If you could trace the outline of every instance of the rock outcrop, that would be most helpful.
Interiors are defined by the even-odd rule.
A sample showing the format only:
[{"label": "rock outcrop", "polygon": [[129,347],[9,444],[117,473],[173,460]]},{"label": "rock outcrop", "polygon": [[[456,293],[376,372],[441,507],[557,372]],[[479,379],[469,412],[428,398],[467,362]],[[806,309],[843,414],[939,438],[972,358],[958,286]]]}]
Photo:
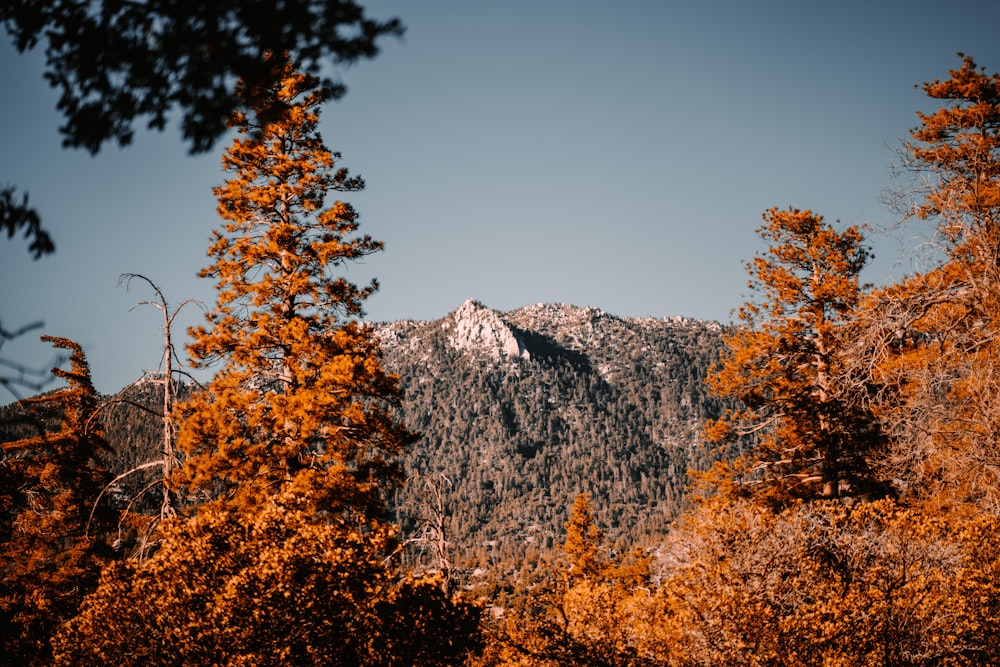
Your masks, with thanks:
[{"label": "rock outcrop", "polygon": [[529,359],[530,355],[522,338],[497,312],[486,307],[480,302],[469,299],[442,321],[442,326],[448,333],[448,342],[454,349],[479,352],[494,360],[500,360],[504,358],[516,358]]}]

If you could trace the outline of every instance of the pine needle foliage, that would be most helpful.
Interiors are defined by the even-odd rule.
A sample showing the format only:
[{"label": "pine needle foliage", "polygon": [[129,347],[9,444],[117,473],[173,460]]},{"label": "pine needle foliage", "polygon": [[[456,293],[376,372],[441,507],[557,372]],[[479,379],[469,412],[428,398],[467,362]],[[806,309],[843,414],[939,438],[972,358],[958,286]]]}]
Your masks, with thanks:
[{"label": "pine needle foliage", "polygon": [[322,96],[314,79],[287,68],[279,86],[263,91],[242,91],[248,98],[286,109],[281,117],[261,127],[240,113],[233,120],[238,134],[222,161],[231,178],[215,190],[224,223],[208,251],[214,262],[201,273],[217,280],[218,298],[204,325],[192,331],[191,357],[198,363],[221,361],[222,367],[207,387],[179,407],[182,422],[177,443],[185,461],[169,479],[173,489],[190,505],[179,516],[162,522],[160,546],[146,562],[124,562],[106,570],[98,590],[54,641],[57,665],[306,665],[457,665],[478,643],[479,609],[448,597],[437,579],[413,579],[394,570],[398,529],[387,520],[386,499],[401,483],[397,457],[414,436],[392,416],[400,398],[396,378],[383,371],[379,345],[370,328],[359,323],[363,301],[378,285],[358,287],[336,273],[344,264],[382,249],[381,243],[357,234],[359,216],[347,202],[325,202],[329,191],[357,191],[363,182],[338,165],[340,157],[326,148],[316,128]]},{"label": "pine needle foliage", "polygon": [[107,503],[94,505],[111,476],[105,465],[108,448],[99,425],[92,419],[97,408],[98,399],[83,350],[77,343],[65,338],[46,336],[42,339],[70,353],[70,368],[52,370],[68,386],[24,401],[43,422],[61,414],[61,426],[56,433],[46,433],[2,444],[0,469],[0,653],[7,664],[42,665],[50,659],[49,639],[60,625],[75,614],[85,595],[96,588],[101,567],[114,556],[108,537],[113,528],[113,513]]},{"label": "pine needle foliage", "polygon": [[365,183],[340,165],[340,155],[327,149],[318,131],[318,116],[323,97],[312,78],[288,69],[280,85],[268,91],[244,91],[250,98],[286,108],[281,118],[264,126],[255,125],[248,114],[236,114],[233,122],[238,134],[222,161],[231,178],[215,190],[223,223],[208,252],[213,261],[200,275],[216,279],[219,296],[204,325],[194,330],[190,354],[197,364],[223,363],[208,389],[182,407],[184,417],[178,444],[188,460],[173,482],[193,498],[223,498],[252,505],[275,493],[289,491],[308,497],[318,512],[353,522],[371,522],[383,517],[385,496],[401,479],[394,459],[413,438],[391,415],[400,398],[397,379],[382,369],[380,348],[370,329],[359,322],[363,302],[378,288],[375,281],[361,288],[337,273],[348,263],[382,250],[381,243],[358,233],[358,214],[351,205],[340,200],[327,204],[329,192],[358,192]]},{"label": "pine needle foliage", "polygon": [[765,224],[757,230],[769,248],[747,265],[753,297],[739,311],[739,323],[725,336],[728,349],[707,380],[715,396],[737,399],[741,405],[707,427],[708,439],[721,442],[734,437],[754,435],[758,442],[747,458],[736,465],[751,483],[782,503],[791,498],[830,497],[870,490],[868,455],[881,442],[876,420],[858,400],[859,393],[849,374],[848,331],[865,291],[858,275],[870,257],[860,228],[852,226],[839,231],[810,210],[770,209],[763,216]]}]

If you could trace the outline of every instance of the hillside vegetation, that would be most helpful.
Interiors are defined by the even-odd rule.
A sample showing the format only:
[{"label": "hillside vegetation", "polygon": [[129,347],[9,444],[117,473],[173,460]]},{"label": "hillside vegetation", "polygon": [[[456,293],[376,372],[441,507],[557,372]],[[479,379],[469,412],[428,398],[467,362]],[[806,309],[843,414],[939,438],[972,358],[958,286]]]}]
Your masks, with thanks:
[{"label": "hillside vegetation", "polygon": [[[709,396],[704,377],[720,353],[721,326],[687,319],[620,318],[596,309],[544,303],[500,314],[472,300],[440,320],[429,322],[399,322],[380,326],[387,366],[402,377],[404,421],[422,435],[405,458],[408,474],[433,478],[442,489],[447,529],[457,561],[479,564],[519,561],[527,550],[549,551],[560,545],[571,499],[584,492],[592,495],[596,516],[615,545],[648,544],[663,536],[683,506],[689,470],[706,467],[718,455],[699,440],[702,423],[721,414],[723,404]],[[414,530],[413,520],[426,514],[423,486],[413,482],[401,496],[400,517],[405,533]]]}]

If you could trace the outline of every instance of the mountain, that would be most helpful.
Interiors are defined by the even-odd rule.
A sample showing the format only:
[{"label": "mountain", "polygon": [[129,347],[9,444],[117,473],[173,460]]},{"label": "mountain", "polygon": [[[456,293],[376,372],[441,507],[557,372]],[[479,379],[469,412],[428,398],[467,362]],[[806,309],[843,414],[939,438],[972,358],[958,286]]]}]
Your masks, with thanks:
[{"label": "mountain", "polygon": [[[424,435],[407,458],[408,471],[422,481],[434,480],[443,500],[446,534],[452,544],[454,561],[477,564],[518,561],[526,553],[559,547],[569,509],[578,493],[589,493],[598,523],[618,547],[655,542],[683,506],[688,469],[707,467],[716,455],[698,440],[705,419],[718,416],[724,406],[709,396],[703,378],[716,360],[722,345],[720,324],[677,317],[665,319],[617,317],[598,309],[545,303],[500,313],[470,299],[444,318],[432,322],[404,321],[379,325],[387,368],[400,375],[405,393],[403,416],[407,424]],[[399,518],[406,535],[418,532],[420,521],[434,509],[425,484],[417,483],[400,496]]]}]

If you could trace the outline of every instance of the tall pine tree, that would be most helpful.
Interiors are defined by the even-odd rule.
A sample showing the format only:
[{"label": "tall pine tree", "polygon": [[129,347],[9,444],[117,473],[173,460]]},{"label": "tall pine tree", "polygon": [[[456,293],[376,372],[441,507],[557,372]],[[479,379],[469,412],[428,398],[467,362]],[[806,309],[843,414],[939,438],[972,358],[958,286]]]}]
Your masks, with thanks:
[{"label": "tall pine tree", "polygon": [[478,640],[478,609],[449,599],[438,582],[400,577],[390,564],[396,548],[396,527],[387,521],[387,497],[401,482],[396,458],[413,436],[392,415],[399,398],[397,380],[382,369],[378,342],[369,328],[359,323],[363,301],[377,286],[358,287],[335,273],[344,263],[380,250],[382,244],[358,234],[358,213],[341,200],[326,206],[328,192],[360,190],[363,182],[338,165],[340,156],[326,148],[317,130],[320,95],[312,78],[288,69],[277,88],[241,93],[285,112],[271,123],[257,127],[243,114],[233,120],[239,134],[222,161],[231,178],[215,191],[224,223],[209,251],[215,262],[202,273],[217,280],[218,299],[206,325],[195,330],[190,352],[197,362],[221,361],[221,368],[206,389],[179,407],[183,418],[177,443],[186,460],[169,481],[180,497],[194,504],[180,517],[161,523],[161,547],[144,563],[127,562],[105,572],[98,590],[55,641],[57,665],[145,665],[202,664],[457,665]]},{"label": "tall pine tree", "polygon": [[326,148],[317,129],[319,106],[323,99],[309,76],[288,71],[280,86],[271,91],[242,91],[250,99],[286,108],[282,117],[267,125],[255,126],[248,115],[236,115],[234,124],[239,134],[222,160],[230,180],[215,190],[224,224],[208,251],[215,262],[201,273],[217,280],[218,300],[205,325],[195,330],[190,352],[196,363],[223,362],[208,389],[182,408],[185,418],[177,443],[188,459],[174,481],[186,493],[252,505],[283,491],[307,497],[316,511],[351,522],[370,522],[382,518],[385,497],[401,479],[394,459],[412,437],[391,414],[400,397],[396,379],[382,369],[379,346],[370,329],[358,322],[364,301],[378,287],[375,282],[361,288],[335,273],[344,264],[379,251],[383,244],[358,233],[358,213],[345,201],[326,202],[329,193],[360,191],[364,182],[339,165],[340,155]]},{"label": "tall pine tree", "polygon": [[709,438],[718,441],[741,436],[753,436],[756,440],[751,454],[741,463],[751,479],[781,503],[791,497],[837,497],[844,491],[865,491],[872,481],[868,468],[868,454],[881,438],[875,419],[858,400],[858,388],[848,380],[847,333],[864,291],[858,276],[870,256],[860,230],[854,226],[838,232],[812,211],[769,209],[763,216],[765,223],[758,231],[770,247],[748,265],[754,297],[739,310],[740,324],[726,335],[727,350],[707,380],[716,396],[737,399],[741,405],[707,428]]}]

